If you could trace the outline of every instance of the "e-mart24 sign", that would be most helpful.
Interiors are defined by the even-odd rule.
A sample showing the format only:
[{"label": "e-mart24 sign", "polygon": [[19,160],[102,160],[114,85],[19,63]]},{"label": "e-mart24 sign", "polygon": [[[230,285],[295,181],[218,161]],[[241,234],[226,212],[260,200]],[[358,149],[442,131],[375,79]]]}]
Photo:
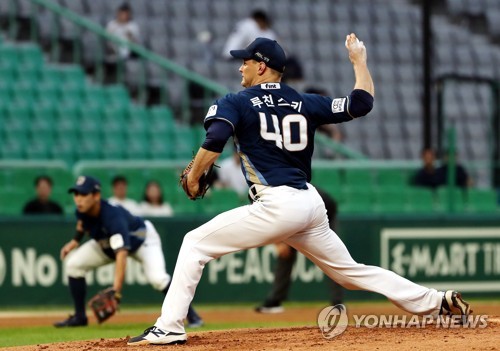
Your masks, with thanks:
[{"label": "e-mart24 sign", "polygon": [[500,291],[500,228],[392,228],[381,230],[381,266],[422,285],[438,289],[454,289],[471,292],[487,292]]}]

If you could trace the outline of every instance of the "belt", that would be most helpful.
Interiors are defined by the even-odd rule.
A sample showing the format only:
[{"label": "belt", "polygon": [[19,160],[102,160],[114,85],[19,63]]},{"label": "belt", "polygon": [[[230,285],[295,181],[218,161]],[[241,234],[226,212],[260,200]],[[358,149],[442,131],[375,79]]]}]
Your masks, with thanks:
[{"label": "belt", "polygon": [[253,184],[249,189],[249,197],[250,201],[254,202],[258,200],[259,200],[260,196],[258,194],[268,187],[269,186],[266,186],[258,184]]}]

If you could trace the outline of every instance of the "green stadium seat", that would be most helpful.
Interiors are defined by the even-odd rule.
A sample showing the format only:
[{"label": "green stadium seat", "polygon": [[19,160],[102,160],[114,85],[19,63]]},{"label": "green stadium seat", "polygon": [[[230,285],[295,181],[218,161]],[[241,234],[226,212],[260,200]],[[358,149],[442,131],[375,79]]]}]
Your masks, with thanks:
[{"label": "green stadium seat", "polygon": [[13,84],[16,80],[15,70],[13,66],[6,64],[4,64],[0,63],[0,77],[2,77],[1,82],[3,84],[4,84],[9,87]]},{"label": "green stadium seat", "polygon": [[27,129],[32,137],[33,138],[48,138],[49,135],[52,139],[54,136],[54,119],[47,120],[47,119],[35,117],[36,118],[31,119]]},{"label": "green stadium seat", "polygon": [[339,211],[342,211],[342,213],[369,213],[374,211],[375,205],[375,199],[373,189],[364,187],[354,188],[344,187],[339,197],[338,196],[339,204]]},{"label": "green stadium seat", "polygon": [[408,180],[408,175],[405,170],[397,169],[378,169],[377,172],[377,186],[386,189],[399,189],[408,186],[409,181]]},{"label": "green stadium seat", "polygon": [[161,121],[165,121],[168,123],[173,125],[174,121],[174,116],[172,111],[169,107],[163,106],[155,106],[150,109],[150,117],[155,123]]},{"label": "green stadium seat", "polygon": [[52,103],[48,103],[44,101],[45,102],[38,103],[32,106],[31,107],[31,114],[35,120],[36,119],[37,119],[46,121],[52,125],[52,129],[55,125],[55,121],[57,117],[56,110],[53,104]]},{"label": "green stadium seat", "polygon": [[144,120],[149,120],[150,116],[149,111],[145,106],[133,104],[128,107],[128,118],[130,122],[139,120],[143,121]]},{"label": "green stadium seat", "polygon": [[37,66],[33,66],[19,65],[16,70],[15,73],[17,82],[18,81],[24,81],[29,82],[32,86],[36,86],[39,79],[41,67]]},{"label": "green stadium seat", "polygon": [[[451,190],[452,201],[453,207],[455,212],[461,212],[465,210],[465,206],[467,195],[466,190],[461,188],[453,187]],[[449,197],[450,195],[448,187],[439,187],[436,192],[437,200],[437,206],[438,210],[447,212],[449,208]]]},{"label": "green stadium seat", "polygon": [[175,132],[174,137],[175,142],[174,157],[177,159],[188,159],[192,158],[193,154],[198,148],[200,145],[195,142],[195,136],[194,131],[190,126],[185,126],[177,125],[174,131]]},{"label": "green stadium seat", "polygon": [[102,147],[100,143],[97,138],[91,138],[96,135],[89,134],[86,137],[79,140],[79,146],[76,150],[76,156],[78,160],[96,160],[101,159],[101,149]]},{"label": "green stadium seat", "polygon": [[25,156],[24,151],[24,147],[23,143],[15,139],[11,139],[7,141],[2,141],[2,143],[0,143],[0,154],[2,159],[6,160],[10,160],[23,159]]},{"label": "green stadium seat", "polygon": [[19,58],[17,46],[3,44],[0,48],[0,63],[5,64],[11,64],[13,65],[18,63],[19,62]]},{"label": "green stadium seat", "polygon": [[84,89],[84,93],[86,104],[94,105],[103,106],[107,105],[107,101],[104,88],[100,86],[88,84],[89,85],[86,85]]},{"label": "green stadium seat", "polygon": [[124,130],[126,127],[124,123],[120,123],[120,121],[108,120],[106,120],[101,124],[102,134],[105,138],[109,137],[114,139],[119,138],[123,139],[125,136],[125,132]]},{"label": "green stadium seat", "polygon": [[347,169],[342,172],[343,186],[350,188],[356,189],[363,188],[368,189],[372,189],[374,185],[374,180],[373,175],[371,169]]},{"label": "green stadium seat", "polygon": [[493,213],[499,211],[498,196],[497,192],[494,190],[489,190],[469,189],[467,192],[467,203],[466,208],[469,212],[484,213]]},{"label": "green stadium seat", "polygon": [[145,135],[147,134],[150,127],[149,124],[149,120],[145,118],[131,118],[133,119],[129,119],[126,123],[126,128],[125,133],[129,139],[131,139],[136,135]]},{"label": "green stadium seat", "polygon": [[86,84],[85,83],[85,75],[80,65],[62,65],[60,66],[56,66],[56,67],[60,72],[60,76],[62,81],[66,83],[68,82],[75,83],[79,83],[82,85]]},{"label": "green stadium seat", "polygon": [[18,82],[16,85],[12,86],[11,92],[14,100],[17,101],[26,101],[30,103],[35,101],[37,97],[37,91],[36,87],[31,84],[30,82],[26,81],[21,81],[23,82]]},{"label": "green stadium seat", "polygon": [[60,86],[60,96],[64,98],[63,99],[67,101],[70,100],[80,103],[82,103],[84,99],[84,87],[82,84],[78,84],[75,82],[66,82],[64,85]]},{"label": "green stadium seat", "polygon": [[76,158],[76,152],[75,143],[69,139],[59,139],[53,143],[49,150],[49,154],[51,159],[62,160],[68,165],[72,165]]},{"label": "green stadium seat", "polygon": [[46,144],[44,139],[44,141],[39,140],[35,140],[35,141],[30,142],[25,148],[26,157],[29,159],[42,160],[48,160],[49,158],[49,146],[47,142]]},{"label": "green stadium seat", "polygon": [[150,141],[149,156],[150,157],[148,158],[161,160],[170,159],[173,157],[173,148],[170,147],[169,144],[164,141],[158,140],[159,139],[155,139]]},{"label": "green stadium seat", "polygon": [[103,112],[104,120],[109,121],[111,121],[115,123],[119,123],[121,126],[125,127],[126,120],[127,114],[127,110],[125,106],[115,105],[110,105],[103,108]]},{"label": "green stadium seat", "polygon": [[50,82],[53,83],[57,84],[61,84],[63,80],[61,70],[54,66],[47,66],[45,67],[40,72],[40,81],[46,83]]},{"label": "green stadium seat", "polygon": [[316,187],[327,192],[329,194],[333,196],[339,194],[341,186],[341,182],[339,170],[335,169],[313,168],[312,171],[312,179],[311,183]]},{"label": "green stadium seat", "polygon": [[204,142],[206,135],[206,131],[202,124],[198,126],[193,126],[193,138],[195,145],[200,145]]},{"label": "green stadium seat", "polygon": [[399,188],[379,187],[375,193],[376,202],[375,209],[377,212],[384,213],[396,213],[409,212],[410,208],[409,206],[407,194],[403,187]]},{"label": "green stadium seat", "polygon": [[79,127],[82,135],[86,135],[90,133],[96,133],[100,132],[101,128],[102,118],[102,109],[95,105],[85,105],[87,104],[79,106],[79,117],[74,121]]},{"label": "green stadium seat", "polygon": [[409,202],[408,204],[410,212],[425,212],[432,213],[438,209],[438,202],[436,198],[436,195],[433,190],[425,188],[417,187],[408,187],[406,192],[408,197]]},{"label": "green stadium seat", "polygon": [[146,159],[150,158],[148,141],[146,136],[137,134],[135,137],[129,138],[127,139],[125,151],[125,155],[127,159]]},{"label": "green stadium seat", "polygon": [[107,137],[101,145],[101,154],[103,159],[115,160],[119,160],[124,158],[125,154],[125,144],[123,138],[111,138]]},{"label": "green stadium seat", "polygon": [[13,119],[18,119],[23,120],[28,119],[31,117],[30,104],[15,102],[12,103],[7,105],[6,111],[9,117]]},{"label": "green stadium seat", "polygon": [[[0,102],[2,102],[2,103],[11,101],[12,98],[10,86],[2,85],[0,85]],[[0,70],[0,77],[2,73]]]},{"label": "green stadium seat", "polygon": [[62,105],[57,105],[56,108],[56,113],[58,121],[58,123],[65,123],[65,121],[70,121],[71,123],[75,123],[79,121],[80,114],[78,113],[80,112],[77,106],[75,105],[71,105],[66,104]]},{"label": "green stadium seat", "polygon": [[105,88],[106,98],[109,104],[112,105],[125,106],[130,104],[130,97],[128,92],[124,85],[112,85]]},{"label": "green stadium seat", "polygon": [[5,138],[5,142],[9,142],[11,141],[14,143],[19,143],[23,144],[27,142],[28,134],[28,130],[26,127],[28,124],[29,119],[20,119],[22,118],[16,119],[17,118],[12,119],[8,118],[3,123],[4,132]]},{"label": "green stadium seat", "polygon": [[25,44],[18,47],[18,54],[20,61],[23,65],[37,66],[40,67],[43,63],[43,55],[38,45],[30,44]]},{"label": "green stadium seat", "polygon": [[59,85],[56,81],[41,81],[37,86],[37,97],[38,101],[47,104],[51,104],[54,106],[59,105],[60,100],[60,96]]}]

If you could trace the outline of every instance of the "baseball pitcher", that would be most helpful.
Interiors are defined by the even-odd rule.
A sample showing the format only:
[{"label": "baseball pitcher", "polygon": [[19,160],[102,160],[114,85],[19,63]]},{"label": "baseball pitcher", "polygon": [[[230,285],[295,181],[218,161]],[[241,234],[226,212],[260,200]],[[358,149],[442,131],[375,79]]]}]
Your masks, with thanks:
[{"label": "baseball pitcher", "polygon": [[346,37],[346,45],[355,73],[354,90],[348,95],[334,99],[314,94],[302,94],[281,82],[286,60],[285,52],[276,41],[259,37],[244,49],[230,51],[231,55],[243,61],[239,69],[244,90],[236,94],[230,94],[218,100],[209,109],[205,119],[206,139],[196,156],[186,181],[188,195],[198,194],[200,178],[219,156],[227,140],[232,136],[239,154],[253,203],[223,213],[186,235],[179,253],[171,287],[164,300],[161,315],[153,326],[128,341],[128,345],[185,343],[187,338],[182,320],[194,295],[205,265],[212,260],[229,253],[283,241],[305,255],[331,278],[346,288],[373,291],[384,295],[397,306],[411,313],[434,316],[451,313],[466,316],[470,311],[469,305],[462,300],[460,294],[451,290],[442,292],[418,285],[388,270],[358,263],[353,260],[346,247],[329,225],[324,204],[316,189],[310,184],[314,134],[319,125],[352,121],[371,112],[374,99],[374,86],[367,65],[366,48],[353,33]]}]

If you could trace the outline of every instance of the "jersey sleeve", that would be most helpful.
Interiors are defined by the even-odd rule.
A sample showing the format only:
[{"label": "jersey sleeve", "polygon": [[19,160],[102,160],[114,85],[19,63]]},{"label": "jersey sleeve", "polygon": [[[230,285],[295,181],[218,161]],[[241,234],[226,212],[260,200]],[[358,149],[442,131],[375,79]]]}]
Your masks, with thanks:
[{"label": "jersey sleeve", "polygon": [[224,97],[215,101],[213,105],[209,109],[205,117],[204,122],[205,129],[208,129],[208,127],[213,120],[221,120],[226,122],[231,125],[234,132],[239,121],[240,115],[238,111],[238,101],[236,95],[233,94],[229,94]]},{"label": "jersey sleeve", "polygon": [[315,121],[319,125],[325,124],[340,123],[352,120],[354,118],[350,115],[348,110],[349,102],[349,96],[331,99],[331,97],[314,94],[303,94],[304,99],[307,103],[309,114]]},{"label": "jersey sleeve", "polygon": [[103,220],[104,226],[109,236],[109,240],[110,248],[115,252],[123,249],[130,250],[131,246],[130,239],[130,234],[128,229],[128,225],[125,216],[118,211],[113,211],[113,213],[108,214]]}]

